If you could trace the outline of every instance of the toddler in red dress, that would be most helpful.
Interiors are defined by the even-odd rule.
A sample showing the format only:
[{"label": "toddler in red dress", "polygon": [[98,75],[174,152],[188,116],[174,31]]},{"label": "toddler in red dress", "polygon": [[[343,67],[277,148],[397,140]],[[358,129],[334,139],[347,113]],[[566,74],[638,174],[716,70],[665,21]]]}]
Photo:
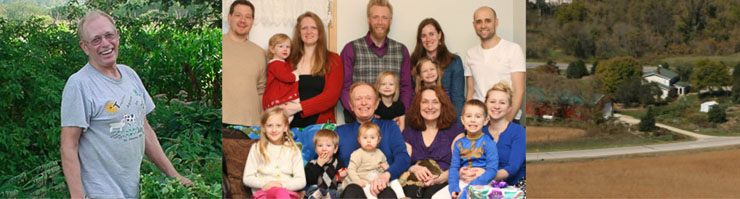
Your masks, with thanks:
[{"label": "toddler in red dress", "polygon": [[[265,91],[263,95],[263,109],[266,110],[286,102],[293,102],[298,103],[299,101],[298,84],[299,76],[292,66],[286,61],[290,54],[291,42],[290,38],[286,34],[280,33],[272,36],[269,41],[268,54],[270,61],[267,67],[267,79]],[[289,120],[293,120],[291,116]]]}]

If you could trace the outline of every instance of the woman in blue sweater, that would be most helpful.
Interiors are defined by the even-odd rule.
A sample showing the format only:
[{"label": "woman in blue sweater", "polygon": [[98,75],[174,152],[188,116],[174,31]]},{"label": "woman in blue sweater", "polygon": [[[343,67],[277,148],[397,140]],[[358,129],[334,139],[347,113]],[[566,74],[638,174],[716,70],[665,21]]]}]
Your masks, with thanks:
[{"label": "woman in blue sweater", "polygon": [[464,95],[465,83],[462,59],[457,55],[451,53],[447,48],[444,39],[444,34],[439,23],[434,18],[427,18],[420,22],[417,32],[416,45],[411,56],[411,65],[415,66],[418,62],[424,58],[436,61],[439,64],[442,87],[449,92],[448,94],[453,105],[457,111],[456,118],[459,118],[462,107],[465,102],[465,97]]},{"label": "woman in blue sweater", "polygon": [[523,186],[519,183],[525,175],[526,140],[525,129],[518,124],[509,121],[505,119],[505,115],[511,108],[511,103],[512,91],[507,83],[500,82],[487,91],[485,103],[488,109],[488,113],[490,121],[489,125],[483,127],[483,132],[491,135],[496,142],[499,159],[499,169],[494,180],[504,180],[510,185],[516,185]]}]

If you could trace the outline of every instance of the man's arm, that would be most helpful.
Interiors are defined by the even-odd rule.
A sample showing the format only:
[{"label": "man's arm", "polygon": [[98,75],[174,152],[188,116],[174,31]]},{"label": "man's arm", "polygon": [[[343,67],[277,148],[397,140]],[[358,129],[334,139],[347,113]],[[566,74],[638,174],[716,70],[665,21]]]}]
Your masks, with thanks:
[{"label": "man's arm", "polygon": [[[470,53],[471,55],[470,49],[467,54],[465,56],[463,64],[463,74],[465,78],[466,84],[466,88],[465,101],[471,100],[473,98],[474,92],[474,81],[472,73],[470,66]],[[461,112],[463,111],[459,110],[457,110]]]},{"label": "man's arm", "polygon": [[[349,90],[353,82],[354,60],[354,51],[352,45],[352,41],[346,44],[341,53],[340,56],[343,66],[344,71],[344,76],[341,94],[340,99],[342,105],[344,109],[353,114],[352,110],[349,107]],[[347,117],[349,116],[344,116]]]},{"label": "man's arm", "polygon": [[163,151],[156,135],[156,134],[145,118],[144,128],[145,138],[145,153],[148,158],[162,171],[169,177],[175,177],[179,179],[182,184],[190,186],[193,183],[187,178],[182,176],[176,171],[174,167],[170,161],[166,156]]},{"label": "man's arm", "polygon": [[262,101],[264,92],[266,85],[266,75],[267,71],[266,66],[266,59],[260,66],[262,67],[259,71],[257,82],[258,101],[261,106],[263,103]]},{"label": "man's arm", "polygon": [[473,98],[474,90],[474,86],[473,77],[471,76],[467,76],[466,79],[466,101],[470,100]]},{"label": "man's arm", "polygon": [[400,84],[400,101],[405,105],[405,111],[408,111],[409,107],[411,107],[410,102],[411,104],[411,98],[414,91],[412,84],[410,57],[409,52],[408,54],[408,50],[404,45],[403,50],[403,63],[400,72],[399,76]]},{"label": "man's arm", "polygon": [[68,186],[71,198],[84,198],[83,189],[81,182],[81,175],[79,158],[78,154],[79,144],[79,139],[83,129],[79,127],[68,127],[64,126],[61,131],[61,159],[64,176]]},{"label": "man's arm", "polygon": [[510,112],[506,116],[506,120],[512,121],[520,110],[523,102],[523,98],[525,90],[525,72],[513,72],[511,74],[513,94],[511,108]]}]

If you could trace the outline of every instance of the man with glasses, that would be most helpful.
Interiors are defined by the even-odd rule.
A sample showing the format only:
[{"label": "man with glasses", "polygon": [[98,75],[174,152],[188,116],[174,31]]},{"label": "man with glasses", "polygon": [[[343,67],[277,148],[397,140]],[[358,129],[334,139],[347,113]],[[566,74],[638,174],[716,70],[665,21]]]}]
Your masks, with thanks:
[{"label": "man with glasses", "polygon": [[260,47],[248,39],[254,20],[254,6],[251,2],[244,0],[236,0],[231,4],[227,18],[229,29],[227,33],[222,36],[222,72],[223,76],[222,123],[228,127],[251,127],[260,125],[260,117],[262,113],[262,104],[261,100],[263,95],[266,81],[266,66],[267,62],[265,51]]},{"label": "man with glasses", "polygon": [[[368,33],[363,37],[350,42],[344,47],[340,55],[344,66],[344,82],[340,100],[345,110],[344,115],[346,122],[350,123],[354,121],[353,116],[354,114],[349,107],[350,103],[349,94],[350,87],[353,83],[362,81],[374,85],[376,78],[381,72],[388,71],[394,72],[400,79],[400,100],[407,109],[411,100],[412,91],[410,57],[406,46],[387,37],[389,32],[392,21],[392,5],[386,0],[370,0],[367,6],[367,18],[369,29]],[[393,119],[401,126],[403,126],[403,115]]]},{"label": "man with glasses", "polygon": [[111,16],[99,10],[92,10],[83,17],[78,24],[79,45],[89,57],[89,62],[81,69],[69,78],[63,91],[61,114],[61,147],[63,172],[72,198],[138,198],[140,169],[144,153],[169,177],[177,177],[184,185],[192,185],[191,181],[178,173],[163,152],[156,135],[146,117],[154,108],[154,103],[137,74],[129,66],[116,64],[119,47],[119,33]]}]

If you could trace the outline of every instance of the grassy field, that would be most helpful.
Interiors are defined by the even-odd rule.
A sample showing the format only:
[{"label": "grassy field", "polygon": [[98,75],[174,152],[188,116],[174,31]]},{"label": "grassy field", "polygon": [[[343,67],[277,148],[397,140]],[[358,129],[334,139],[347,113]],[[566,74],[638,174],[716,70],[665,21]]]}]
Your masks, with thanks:
[{"label": "grassy field", "polygon": [[740,170],[737,166],[740,162],[740,151],[736,148],[731,150],[691,152],[684,152],[673,154],[660,154],[638,157],[553,163],[528,163],[527,170],[528,197],[535,198],[735,198],[740,195],[740,189],[736,189],[740,182],[740,178],[729,176],[740,176]]},{"label": "grassy field", "polygon": [[[638,135],[627,133],[611,135],[585,135],[580,137],[563,140],[544,142],[527,142],[527,152],[546,152],[559,151],[580,150],[606,148],[610,148],[656,144],[660,144],[695,140],[693,138],[670,132],[665,132],[659,135],[640,134]],[[557,131],[551,131],[544,127],[534,127],[542,130],[534,130],[535,131],[549,131],[549,133],[560,133]],[[527,127],[528,141],[534,132],[532,127]]]},{"label": "grassy field", "polygon": [[624,125],[612,122],[596,125],[589,121],[571,120],[543,121],[528,120],[527,135],[527,152],[544,152],[591,149],[620,147],[653,144],[659,144],[694,140],[692,138],[661,129],[660,131],[653,133],[646,133],[636,132],[636,126],[629,127]]},{"label": "grassy field", "polygon": [[692,64],[698,60],[707,58],[708,59],[712,61],[716,61],[726,63],[724,64],[731,67],[739,63],[740,63],[740,53],[736,53],[736,54],[728,56],[698,56],[688,57],[684,56],[674,57],[668,57],[660,59],[664,62],[668,62],[667,63],[672,66],[676,66],[679,64],[684,63],[688,63]]},{"label": "grassy field", "polygon": [[[668,63],[675,72],[675,66],[685,63],[692,64],[701,59],[710,59],[711,61],[715,61],[724,63],[727,67],[732,67],[739,63],[740,63],[740,53],[735,53],[737,54],[726,56],[691,56],[663,57],[665,58],[657,57],[641,58],[638,60],[645,64],[643,67],[655,67],[659,64],[664,63]],[[563,53],[562,50],[557,49],[555,50],[549,50],[547,53],[547,57],[551,57],[551,59],[543,58],[533,59],[535,58],[529,58],[525,61],[530,62],[540,62],[544,63],[550,60],[556,61],[558,63],[565,64],[579,60],[579,59],[572,56],[568,56]],[[600,59],[590,58],[584,60],[588,65]],[[604,59],[599,61],[605,61]]]},{"label": "grassy field", "polygon": [[[654,108],[657,122],[694,132],[707,135],[720,136],[740,136],[740,105],[727,105],[728,100],[726,96],[716,97],[707,97],[701,98],[695,94],[680,98],[675,101],[663,106],[658,106]],[[726,111],[728,122],[720,124],[716,124],[708,122],[707,113],[699,112],[701,103],[712,100],[720,102],[723,106],[727,106]],[[637,118],[643,117],[647,109],[641,108],[635,108],[631,109],[624,109],[618,110],[619,113]]]}]

